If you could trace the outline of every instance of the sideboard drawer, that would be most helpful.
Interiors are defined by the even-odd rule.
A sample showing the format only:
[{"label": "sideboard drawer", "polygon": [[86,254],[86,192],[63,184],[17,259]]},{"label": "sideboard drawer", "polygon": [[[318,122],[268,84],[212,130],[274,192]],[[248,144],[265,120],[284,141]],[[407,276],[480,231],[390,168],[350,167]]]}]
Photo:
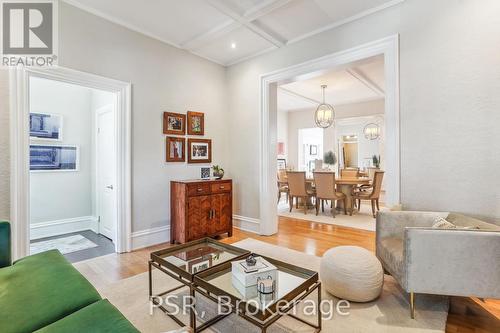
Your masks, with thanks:
[{"label": "sideboard drawer", "polygon": [[205,195],[210,193],[210,185],[208,184],[189,184],[188,187],[188,196],[194,196],[201,195]]},{"label": "sideboard drawer", "polygon": [[212,184],[211,187],[211,192],[213,193],[217,193],[230,192],[232,189],[231,182],[222,182],[220,183]]}]

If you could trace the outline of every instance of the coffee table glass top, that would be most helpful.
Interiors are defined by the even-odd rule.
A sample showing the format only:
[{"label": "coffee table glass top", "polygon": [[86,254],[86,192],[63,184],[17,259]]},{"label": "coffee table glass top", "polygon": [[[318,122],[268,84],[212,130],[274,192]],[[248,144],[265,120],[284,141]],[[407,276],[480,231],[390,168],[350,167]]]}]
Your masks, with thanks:
[{"label": "coffee table glass top", "polygon": [[217,269],[205,271],[196,277],[197,282],[203,281],[205,286],[209,285],[218,289],[224,293],[235,298],[256,306],[260,311],[265,310],[278,301],[284,299],[290,301],[294,298],[292,294],[297,291],[307,288],[318,280],[316,272],[312,271],[264,257],[268,261],[272,263],[277,269],[277,273],[276,290],[274,294],[258,294],[256,285],[251,286],[244,288],[233,275],[231,269],[231,265],[227,265],[222,269]]},{"label": "coffee table glass top", "polygon": [[194,274],[215,266],[238,258],[248,253],[248,251],[209,239],[202,239],[202,240],[191,242],[186,244],[155,252],[153,252],[151,256],[154,261],[160,261],[169,264],[170,268],[174,267],[189,274]]}]

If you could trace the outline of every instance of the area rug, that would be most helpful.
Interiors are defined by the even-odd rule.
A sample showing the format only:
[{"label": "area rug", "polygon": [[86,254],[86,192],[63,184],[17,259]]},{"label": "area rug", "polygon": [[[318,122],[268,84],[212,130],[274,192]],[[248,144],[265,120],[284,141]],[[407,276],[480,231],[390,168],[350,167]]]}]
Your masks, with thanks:
[{"label": "area rug", "polygon": [[[449,303],[446,297],[419,295],[416,300],[417,313],[415,321],[410,318],[407,296],[399,287],[392,277],[386,275],[382,295],[375,301],[368,303],[350,303],[349,315],[344,316],[334,313],[333,318],[323,320],[323,327],[322,332],[368,332],[372,333],[427,332],[444,332],[446,324]],[[148,273],[143,273],[100,288],[101,295],[107,298],[142,332],[166,332],[179,329],[178,325],[159,310],[153,311],[153,316],[149,315],[150,305],[148,301]],[[245,239],[233,245],[283,261],[317,271],[321,258],[252,239]],[[207,332],[237,333],[257,332],[254,327],[239,317],[232,315],[219,322]],[[290,333],[313,332],[311,328],[289,317],[285,316],[270,327],[268,332],[275,333],[285,332]],[[156,270],[153,275],[155,287],[160,287],[153,292],[163,291],[179,284]],[[322,295],[322,300],[331,300],[336,304],[339,300],[323,290]],[[200,307],[212,308],[217,306],[203,301],[198,303]],[[314,323],[314,316],[309,317],[302,315],[300,316]],[[184,322],[188,322],[187,316],[182,316]],[[314,300],[316,296],[314,292],[310,297]]]},{"label": "area rug", "polygon": [[55,249],[59,250],[63,254],[65,254],[87,249],[97,247],[98,245],[81,235],[73,235],[71,236],[63,237],[44,241],[34,242],[30,244],[30,254],[34,254],[46,251]]},{"label": "area rug", "polygon": [[[344,213],[337,212],[334,219],[331,213],[331,208],[325,206],[325,211],[321,213],[321,209],[317,217],[314,209],[310,209],[305,215],[302,209],[292,209],[292,212],[289,211],[289,205],[283,201],[280,201],[278,208],[278,215],[285,217],[303,220],[307,220],[309,222],[313,222],[334,225],[359,229],[371,231],[375,231],[375,218],[372,216],[370,204],[361,204],[361,212],[357,212],[352,216],[344,215]],[[383,210],[387,210],[387,208],[379,207]]]}]

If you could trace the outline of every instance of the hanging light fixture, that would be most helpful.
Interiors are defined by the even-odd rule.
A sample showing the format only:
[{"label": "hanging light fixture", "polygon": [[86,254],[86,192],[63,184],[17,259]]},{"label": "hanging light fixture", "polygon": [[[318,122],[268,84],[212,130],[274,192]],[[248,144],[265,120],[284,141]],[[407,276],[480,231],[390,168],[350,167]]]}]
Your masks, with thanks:
[{"label": "hanging light fixture", "polygon": [[380,127],[378,124],[372,123],[368,123],[364,128],[363,132],[366,139],[371,140],[375,140],[379,138],[380,136]]},{"label": "hanging light fixture", "polygon": [[315,122],[317,126],[323,128],[327,128],[331,126],[334,122],[335,116],[335,111],[333,107],[329,104],[325,103],[325,90],[327,87],[327,85],[322,85],[321,88],[322,88],[323,98],[323,102],[320,104],[318,106],[315,113]]}]

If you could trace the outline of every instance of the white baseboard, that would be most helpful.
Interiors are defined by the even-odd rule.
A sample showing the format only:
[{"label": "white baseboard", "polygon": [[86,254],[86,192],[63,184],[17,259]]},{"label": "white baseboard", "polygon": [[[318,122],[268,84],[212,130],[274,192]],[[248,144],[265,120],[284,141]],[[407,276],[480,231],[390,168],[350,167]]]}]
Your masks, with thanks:
[{"label": "white baseboard", "polygon": [[133,232],[131,235],[132,246],[132,250],[135,250],[151,246],[162,243],[170,242],[170,226],[164,226]]},{"label": "white baseboard", "polygon": [[237,215],[233,215],[233,227],[241,230],[258,234],[260,233],[260,220],[255,218],[253,218]]},{"label": "white baseboard", "polygon": [[97,233],[97,218],[92,216],[85,216],[81,217],[57,220],[38,223],[30,224],[30,238],[31,240],[60,235],[69,233],[82,231],[87,230],[91,230]]}]

